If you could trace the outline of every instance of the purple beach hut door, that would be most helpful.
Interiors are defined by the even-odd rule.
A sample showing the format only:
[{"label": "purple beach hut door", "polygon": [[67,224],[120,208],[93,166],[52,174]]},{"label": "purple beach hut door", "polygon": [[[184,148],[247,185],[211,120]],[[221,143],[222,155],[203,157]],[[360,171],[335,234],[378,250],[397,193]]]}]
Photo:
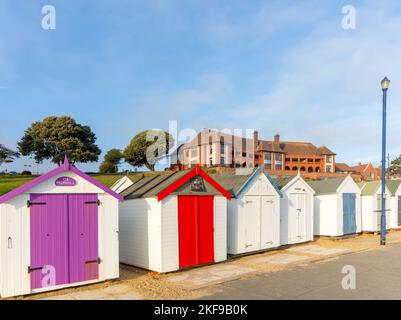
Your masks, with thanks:
[{"label": "purple beach hut door", "polygon": [[98,247],[98,198],[96,194],[84,194],[80,195],[68,195],[70,229],[69,231],[70,257],[70,283],[98,279],[98,266],[99,262]]},{"label": "purple beach hut door", "polygon": [[68,225],[68,212],[67,195],[33,194],[30,197],[30,227],[31,233],[30,237],[31,263],[30,268],[31,288],[35,289],[48,286],[65,284],[69,282],[69,274]]},{"label": "purple beach hut door", "polygon": [[[30,273],[31,277],[31,288],[35,289],[49,286],[93,280],[98,278],[98,198],[96,194],[66,194],[62,195],[56,194],[32,194],[30,199],[31,257]],[[52,272],[55,277],[50,277]]]}]

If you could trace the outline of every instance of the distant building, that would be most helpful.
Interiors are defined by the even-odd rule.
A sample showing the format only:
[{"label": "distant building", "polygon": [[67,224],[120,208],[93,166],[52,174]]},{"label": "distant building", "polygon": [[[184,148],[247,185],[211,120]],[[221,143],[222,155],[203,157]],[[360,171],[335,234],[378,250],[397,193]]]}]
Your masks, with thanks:
[{"label": "distant building", "polygon": [[344,163],[336,163],[335,167],[336,173],[350,173],[360,175],[362,179],[363,180],[367,181],[372,180],[376,180],[380,179],[380,174],[379,169],[374,167],[372,163],[368,162],[370,163],[361,164],[363,163],[358,163],[358,165],[354,166],[350,166]]},{"label": "distant building", "polygon": [[336,154],[325,146],[317,147],[309,142],[292,142],[280,141],[280,135],[275,135],[273,141],[259,140],[257,131],[254,132],[252,138],[245,138],[229,134],[215,130],[203,129],[195,138],[181,147],[179,151],[179,169],[192,167],[198,164],[209,167],[216,166],[225,166],[236,168],[256,167],[263,166],[267,172],[286,171],[302,171],[311,173],[315,172],[320,173],[335,173],[335,158]]},{"label": "distant building", "polygon": [[259,140],[257,131],[254,132],[254,141],[256,141],[255,152],[256,155],[255,162],[257,166],[264,166],[267,171],[271,170],[274,171],[303,171],[311,173],[314,172],[335,173],[335,158],[336,154],[325,146],[317,147],[313,144],[309,142],[289,142],[280,140],[280,135],[276,134],[273,141]]}]

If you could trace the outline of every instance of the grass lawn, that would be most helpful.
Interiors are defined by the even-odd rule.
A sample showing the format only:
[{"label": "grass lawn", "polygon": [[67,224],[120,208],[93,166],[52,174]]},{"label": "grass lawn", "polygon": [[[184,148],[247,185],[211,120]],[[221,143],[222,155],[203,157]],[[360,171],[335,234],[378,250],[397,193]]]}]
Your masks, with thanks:
[{"label": "grass lawn", "polygon": [[[0,176],[0,195],[2,195],[37,177],[35,176],[20,176]],[[104,185],[110,187],[119,179],[124,175],[121,174],[92,174],[91,176]],[[146,176],[157,174],[160,174],[160,172],[146,172],[144,173],[136,173],[129,175],[129,178],[134,181],[140,178],[143,174]]]}]

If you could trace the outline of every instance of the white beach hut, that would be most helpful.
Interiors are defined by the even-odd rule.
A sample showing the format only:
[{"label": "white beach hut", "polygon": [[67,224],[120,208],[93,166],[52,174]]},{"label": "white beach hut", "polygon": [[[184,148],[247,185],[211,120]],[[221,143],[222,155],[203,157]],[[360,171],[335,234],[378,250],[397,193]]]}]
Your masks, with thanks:
[{"label": "white beach hut", "polygon": [[314,191],[302,178],[299,174],[294,177],[282,177],[274,179],[275,183],[282,193],[281,203],[280,244],[283,245],[293,244],[312,241],[314,240],[313,231],[313,199]]},{"label": "white beach hut", "polygon": [[228,203],[227,221],[228,239],[228,254],[240,254],[273,248],[280,246],[280,192],[270,177],[264,174],[262,169],[258,169],[251,174],[246,175],[224,174],[216,174],[211,176],[232,194],[232,198]]},{"label": "white beach hut", "polygon": [[120,262],[163,273],[198,265],[207,264],[227,260],[227,199],[231,198],[230,194],[198,166],[192,170],[183,171],[146,177],[136,182],[121,193],[125,201],[120,204]]},{"label": "white beach hut", "polygon": [[[371,232],[376,232],[380,231],[381,219],[381,180],[376,181],[362,182],[358,184],[361,189],[361,196],[362,218],[362,231]],[[386,219],[386,229],[390,229],[391,203],[391,192],[386,185],[385,201]]]},{"label": "white beach hut", "polygon": [[314,234],[320,236],[326,236],[335,237],[352,234],[360,233],[362,229],[361,202],[361,190],[350,175],[343,178],[335,178],[307,182],[315,191],[314,206]]},{"label": "white beach hut", "polygon": [[64,164],[0,197],[0,297],[17,296],[98,282],[119,277],[118,228],[118,215],[119,201],[122,197],[79,170],[65,159]]},{"label": "white beach hut", "polygon": [[387,186],[391,194],[390,203],[391,208],[390,215],[390,223],[388,227],[392,229],[397,229],[401,228],[401,179],[395,179],[393,180],[387,180]]}]

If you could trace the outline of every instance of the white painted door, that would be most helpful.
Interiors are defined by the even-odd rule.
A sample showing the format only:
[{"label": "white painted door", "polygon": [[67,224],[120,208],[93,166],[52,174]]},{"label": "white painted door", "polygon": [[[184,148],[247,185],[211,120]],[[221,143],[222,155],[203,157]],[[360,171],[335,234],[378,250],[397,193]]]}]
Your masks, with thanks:
[{"label": "white painted door", "polygon": [[290,193],[289,214],[288,218],[289,230],[289,243],[296,243],[303,242],[307,241],[306,232],[306,194],[301,193],[291,194]]},{"label": "white painted door", "polygon": [[244,196],[244,205],[242,218],[243,228],[243,235],[244,239],[243,244],[243,252],[248,252],[258,250],[260,249],[260,196]]},{"label": "white painted door", "polygon": [[274,196],[260,196],[261,206],[261,233],[260,231],[261,237],[260,241],[261,243],[261,249],[271,248],[277,246],[277,236],[278,238],[277,230],[279,226],[279,221],[277,218],[277,214],[276,209],[274,203]]}]

